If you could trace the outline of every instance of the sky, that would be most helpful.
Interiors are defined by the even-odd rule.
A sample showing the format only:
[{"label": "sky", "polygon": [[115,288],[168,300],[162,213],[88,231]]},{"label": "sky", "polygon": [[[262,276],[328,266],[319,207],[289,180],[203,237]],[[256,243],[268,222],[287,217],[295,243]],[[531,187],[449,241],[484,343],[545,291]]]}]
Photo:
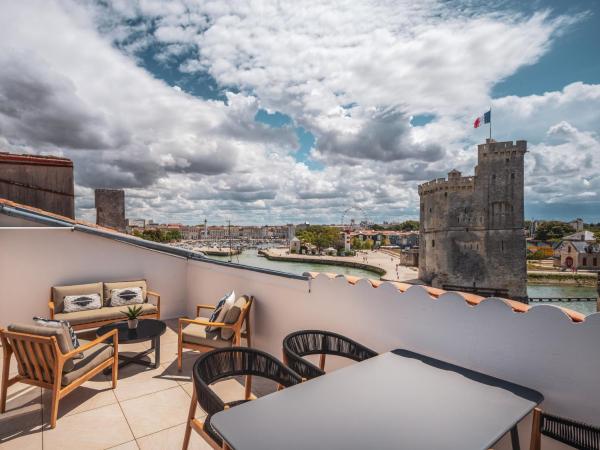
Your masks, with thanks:
[{"label": "sky", "polygon": [[488,127],[473,129],[473,120],[492,107],[493,138],[499,141],[528,140],[525,162],[525,218],[600,221],[600,1],[512,1],[436,0],[346,0],[328,1],[194,0],[24,0],[0,3],[0,151],[62,155],[74,160],[77,218],[95,220],[93,188],[125,188],[127,217],[174,223],[220,223],[267,224],[296,222],[339,223],[343,217],[383,222],[419,218],[417,185],[456,169],[471,175],[476,164],[476,146],[488,137]]}]

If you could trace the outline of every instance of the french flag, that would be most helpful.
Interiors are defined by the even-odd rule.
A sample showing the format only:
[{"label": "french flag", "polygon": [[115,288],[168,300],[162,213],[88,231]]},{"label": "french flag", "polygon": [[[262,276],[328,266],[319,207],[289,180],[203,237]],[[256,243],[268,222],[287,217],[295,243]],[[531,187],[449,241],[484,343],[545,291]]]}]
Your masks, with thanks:
[{"label": "french flag", "polygon": [[479,127],[483,124],[491,123],[491,108],[489,111],[485,112],[483,116],[477,117],[474,122],[474,128],[478,128]]}]

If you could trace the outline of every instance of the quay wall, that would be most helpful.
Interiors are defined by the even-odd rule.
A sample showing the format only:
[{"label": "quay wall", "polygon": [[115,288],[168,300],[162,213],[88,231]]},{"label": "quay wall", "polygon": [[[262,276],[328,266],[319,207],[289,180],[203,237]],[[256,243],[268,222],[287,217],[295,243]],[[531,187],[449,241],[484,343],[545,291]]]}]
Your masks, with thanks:
[{"label": "quay wall", "polygon": [[278,261],[295,262],[312,263],[316,264],[335,265],[356,268],[371,271],[382,276],[386,274],[385,270],[379,267],[363,263],[352,261],[347,261],[324,257],[317,257],[313,258],[307,257],[283,256],[276,256],[271,254],[266,251],[260,250],[258,253],[270,260]]}]

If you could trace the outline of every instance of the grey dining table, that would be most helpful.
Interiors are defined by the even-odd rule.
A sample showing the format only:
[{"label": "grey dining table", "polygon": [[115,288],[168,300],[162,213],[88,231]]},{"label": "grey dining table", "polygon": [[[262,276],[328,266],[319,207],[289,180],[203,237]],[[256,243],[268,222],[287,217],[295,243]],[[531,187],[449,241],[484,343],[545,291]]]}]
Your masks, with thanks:
[{"label": "grey dining table", "polygon": [[539,392],[528,388],[403,349],[398,349],[329,373],[317,378],[215,414],[210,423],[230,447],[236,450],[272,450],[334,449],[479,450],[491,448],[501,437],[510,432],[513,449],[519,450],[517,424],[544,399]]}]

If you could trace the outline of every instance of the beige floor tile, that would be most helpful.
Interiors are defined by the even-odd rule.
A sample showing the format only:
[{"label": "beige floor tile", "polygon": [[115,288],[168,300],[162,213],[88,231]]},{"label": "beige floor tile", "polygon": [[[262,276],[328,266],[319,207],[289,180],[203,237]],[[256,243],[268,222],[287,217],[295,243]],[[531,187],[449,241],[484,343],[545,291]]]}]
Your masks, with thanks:
[{"label": "beige floor tile", "polygon": [[160,431],[173,426],[186,422],[190,403],[190,397],[185,393],[181,387],[177,385],[175,388],[165,390],[122,402],[121,406],[124,412],[128,422],[136,438]]},{"label": "beige floor tile", "polygon": [[41,449],[41,432],[43,420],[41,401],[41,388],[27,385],[22,383],[18,383],[8,387],[6,412],[0,415],[0,448],[35,448],[38,444]]},{"label": "beige floor tile", "polygon": [[108,450],[137,450],[140,448],[139,447],[135,440],[129,442],[112,447]]},{"label": "beige floor tile", "polygon": [[118,404],[114,404],[60,418],[55,429],[51,429],[47,425],[43,432],[44,450],[93,449],[106,449],[133,440],[133,436],[126,420]]},{"label": "beige floor tile", "polygon": [[[34,429],[19,435],[18,436],[14,435],[3,438],[0,437],[0,448],[3,450],[42,450],[42,433],[41,426],[39,426]],[[2,426],[0,422],[0,429]]]},{"label": "beige floor tile", "polygon": [[156,369],[145,368],[139,365],[131,364],[119,370],[117,387],[114,391],[116,397],[120,402],[178,386],[177,381],[168,377],[165,373],[165,369],[161,366]]},{"label": "beige floor tile", "polygon": [[[112,382],[105,380],[90,380],[79,387],[60,400],[59,405],[59,418],[86,411],[100,407],[116,403],[117,401],[112,389]],[[51,402],[52,394],[48,389],[43,393],[44,415],[44,419],[48,422],[51,406]]]},{"label": "beige floor tile", "polygon": [[[178,449],[182,447],[185,430],[185,423],[141,438],[137,440],[139,448],[142,450],[153,450]],[[191,450],[210,450],[212,447],[199,435],[193,431],[192,432],[188,449]]]},{"label": "beige floor tile", "polygon": [[161,342],[161,347],[160,364],[168,363],[169,362],[176,361],[177,358],[178,344],[176,340],[173,342]]}]

